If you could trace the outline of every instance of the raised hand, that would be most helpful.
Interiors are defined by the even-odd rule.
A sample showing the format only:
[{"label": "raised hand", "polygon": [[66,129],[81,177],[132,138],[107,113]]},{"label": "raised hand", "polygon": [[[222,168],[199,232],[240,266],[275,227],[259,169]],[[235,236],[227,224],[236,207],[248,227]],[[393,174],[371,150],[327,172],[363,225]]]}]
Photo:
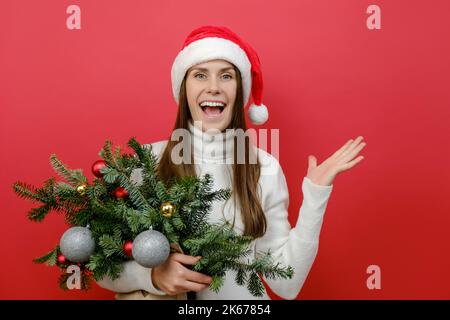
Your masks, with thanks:
[{"label": "raised hand", "polygon": [[307,177],[314,183],[318,185],[327,186],[331,185],[338,174],[348,170],[353,167],[364,159],[363,155],[356,157],[359,153],[366,145],[362,136],[358,136],[355,140],[351,139],[331,156],[319,165],[317,165],[317,160],[315,156],[311,155],[308,158],[308,168]]}]

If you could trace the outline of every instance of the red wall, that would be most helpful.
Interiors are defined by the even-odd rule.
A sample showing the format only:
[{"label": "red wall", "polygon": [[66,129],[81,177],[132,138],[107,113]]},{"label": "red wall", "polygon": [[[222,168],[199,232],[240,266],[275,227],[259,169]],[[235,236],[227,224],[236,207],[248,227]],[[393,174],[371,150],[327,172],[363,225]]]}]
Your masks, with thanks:
[{"label": "red wall", "polygon": [[[314,153],[320,163],[350,138],[363,135],[368,145],[362,153],[366,158],[360,165],[337,177],[327,210],[318,256],[299,299],[449,299],[450,237],[450,153],[449,149],[450,89],[449,1],[357,1],[314,1],[105,1],[45,1],[3,0],[0,5],[0,141],[1,217],[2,235],[1,245],[0,299],[112,299],[113,294],[98,287],[88,293],[60,290],[57,285],[58,269],[32,264],[31,260],[53,247],[66,227],[62,217],[52,213],[41,225],[28,221],[25,214],[33,205],[13,195],[11,184],[19,179],[39,185],[53,173],[48,157],[53,152],[73,167],[82,168],[91,179],[90,168],[106,138],[123,145],[131,135],[146,143],[167,138],[176,113],[176,106],[171,94],[170,73],[171,64],[185,37],[192,29],[204,24],[226,25],[238,33],[258,51],[262,62],[265,84],[265,101],[272,114],[265,128],[279,128],[281,161],[291,193],[290,219],[295,224],[302,198],[300,186],[307,169],[307,156]],[[67,30],[65,9],[73,3],[81,7],[81,30]],[[381,30],[368,30],[366,9],[371,3],[381,7]],[[382,289],[368,290],[366,268],[372,264],[380,266]]]}]

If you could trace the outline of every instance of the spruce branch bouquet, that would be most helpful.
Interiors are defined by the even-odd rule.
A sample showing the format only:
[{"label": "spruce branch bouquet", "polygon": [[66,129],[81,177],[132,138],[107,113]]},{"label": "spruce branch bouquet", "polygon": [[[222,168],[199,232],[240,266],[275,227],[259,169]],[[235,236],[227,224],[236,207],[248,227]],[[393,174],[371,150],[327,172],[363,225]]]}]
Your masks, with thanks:
[{"label": "spruce branch bouquet", "polygon": [[64,214],[66,222],[72,227],[65,232],[55,248],[41,257],[34,259],[34,263],[45,263],[51,266],[57,265],[62,271],[59,282],[61,288],[67,289],[68,267],[75,264],[80,268],[81,288],[86,290],[90,288],[92,279],[98,281],[107,276],[114,280],[118,278],[123,269],[123,262],[133,259],[145,267],[154,267],[163,263],[171,252],[178,251],[191,256],[203,256],[191,269],[210,275],[213,280],[209,288],[217,293],[221,289],[227,269],[236,271],[236,283],[247,287],[254,296],[261,296],[265,290],[258,273],[270,279],[280,278],[285,279],[293,277],[293,269],[274,262],[270,252],[256,254],[254,259],[247,258],[253,251],[248,247],[254,238],[237,234],[226,220],[215,224],[208,223],[208,217],[213,201],[227,201],[232,194],[229,189],[212,190],[213,181],[211,176],[207,174],[202,177],[186,177],[171,180],[167,185],[158,177],[156,157],[153,153],[150,145],[141,145],[134,137],[127,142],[134,154],[122,153],[120,146],[113,148],[111,142],[107,140],[99,155],[102,159],[93,164],[92,170],[96,177],[90,184],[80,169],[70,169],[53,154],[50,158],[51,166],[64,181],[57,181],[53,178],[48,179],[40,188],[21,182],[17,182],[12,186],[17,195],[41,205],[28,211],[29,220],[40,222],[52,211]]}]

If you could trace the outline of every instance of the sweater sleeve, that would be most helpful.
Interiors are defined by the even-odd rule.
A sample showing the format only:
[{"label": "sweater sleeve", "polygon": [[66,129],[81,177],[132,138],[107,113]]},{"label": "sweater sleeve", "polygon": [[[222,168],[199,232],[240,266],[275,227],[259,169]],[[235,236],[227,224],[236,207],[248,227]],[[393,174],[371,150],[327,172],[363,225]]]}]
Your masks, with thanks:
[{"label": "sweater sleeve", "polygon": [[295,299],[299,293],[306,279],[317,254],[319,237],[325,211],[333,186],[322,186],[314,184],[309,178],[304,177],[302,185],[303,199],[296,226],[292,229],[288,219],[289,194],[284,174],[277,160],[273,174],[262,176],[261,183],[263,209],[267,220],[267,228],[264,236],[255,240],[255,252],[271,252],[275,262],[279,262],[284,266],[292,265],[294,272],[292,279],[264,279],[268,285],[276,294],[285,299]]},{"label": "sweater sleeve", "polygon": [[134,291],[139,290],[143,290],[156,295],[166,295],[166,293],[154,287],[151,278],[151,268],[146,268],[140,265],[133,260],[131,261],[123,262],[123,270],[120,275],[118,279],[112,280],[109,276],[105,276],[102,280],[96,282],[102,288],[109,290],[119,293],[125,293]]}]

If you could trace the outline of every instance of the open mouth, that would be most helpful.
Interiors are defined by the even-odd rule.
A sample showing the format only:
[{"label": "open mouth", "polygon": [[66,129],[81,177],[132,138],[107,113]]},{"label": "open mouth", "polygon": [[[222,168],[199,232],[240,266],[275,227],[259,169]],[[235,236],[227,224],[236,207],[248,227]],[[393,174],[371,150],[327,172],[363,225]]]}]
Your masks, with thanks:
[{"label": "open mouth", "polygon": [[202,110],[207,116],[212,117],[220,115],[223,111],[227,105],[225,103],[218,101],[204,101],[199,104]]}]

